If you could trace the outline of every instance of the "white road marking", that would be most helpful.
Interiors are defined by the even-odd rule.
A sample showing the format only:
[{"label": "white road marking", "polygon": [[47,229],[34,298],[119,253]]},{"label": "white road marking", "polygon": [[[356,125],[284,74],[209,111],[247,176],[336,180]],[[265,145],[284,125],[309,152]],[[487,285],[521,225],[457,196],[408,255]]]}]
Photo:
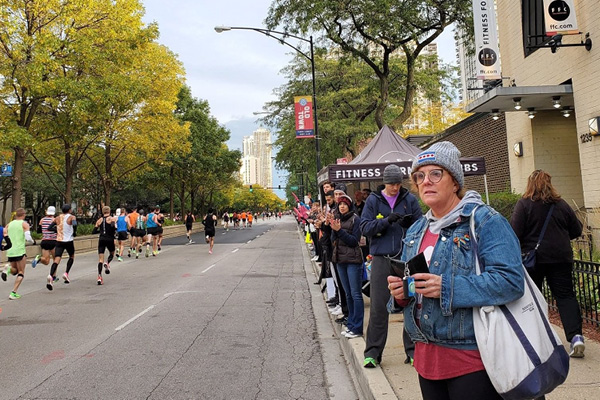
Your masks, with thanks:
[{"label": "white road marking", "polygon": [[210,266],[206,269],[201,272],[204,273],[208,271],[212,268],[215,267],[216,264],[214,264]]},{"label": "white road marking", "polygon": [[240,249],[238,248],[235,249],[231,252],[234,253],[238,251]]},{"label": "white road marking", "polygon": [[152,305],[126,322],[115,329],[116,331],[120,331],[121,330],[136,320],[155,307],[156,306]]}]

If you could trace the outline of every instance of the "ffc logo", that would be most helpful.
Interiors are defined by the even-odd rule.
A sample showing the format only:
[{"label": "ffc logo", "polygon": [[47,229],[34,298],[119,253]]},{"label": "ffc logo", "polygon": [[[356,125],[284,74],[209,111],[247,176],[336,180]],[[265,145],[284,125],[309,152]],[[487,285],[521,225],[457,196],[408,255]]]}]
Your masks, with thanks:
[{"label": "ffc logo", "polygon": [[566,2],[561,0],[557,0],[550,3],[548,10],[550,17],[557,21],[563,21],[567,19],[570,15],[570,8]]},{"label": "ffc logo", "polygon": [[493,50],[489,48],[484,48],[479,52],[478,56],[480,63],[485,66],[491,66],[495,64],[497,60],[497,56],[494,50]]}]

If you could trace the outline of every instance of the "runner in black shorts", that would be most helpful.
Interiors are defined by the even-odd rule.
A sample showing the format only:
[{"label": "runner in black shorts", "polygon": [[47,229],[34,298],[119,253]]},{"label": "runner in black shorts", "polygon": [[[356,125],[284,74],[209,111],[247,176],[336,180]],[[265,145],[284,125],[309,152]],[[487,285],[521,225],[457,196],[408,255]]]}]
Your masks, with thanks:
[{"label": "runner in black shorts", "polygon": [[188,244],[192,244],[193,242],[191,238],[192,228],[194,221],[195,223],[195,218],[191,211],[188,211],[185,220],[186,230],[186,234],[188,241],[187,245]]},{"label": "runner in black shorts", "polygon": [[205,234],[206,242],[210,245],[209,250],[209,254],[212,254],[214,243],[214,239],[217,222],[218,222],[217,217],[213,212],[212,207],[205,216],[203,220],[203,223],[205,227]]},{"label": "runner in black shorts", "polygon": [[[97,284],[102,286],[103,282],[102,271],[103,266],[106,274],[110,274],[110,265],[115,253],[115,238],[117,218],[111,217],[110,214],[110,207],[104,206],[102,209],[103,217],[98,220],[95,225],[95,229],[98,229],[100,233],[98,244],[98,255],[99,255]],[[104,263],[104,254],[107,249],[109,252],[109,256],[106,263]]]},{"label": "runner in black shorts", "polygon": [[46,212],[46,216],[40,220],[39,224],[42,230],[42,240],[40,244],[42,254],[36,256],[32,263],[32,267],[35,267],[39,262],[45,265],[48,265],[50,261],[54,259],[55,254],[54,250],[56,245],[57,231],[54,215],[56,211],[54,206],[49,206]]},{"label": "runner in black shorts", "polygon": [[75,250],[73,242],[73,239],[76,234],[77,222],[76,217],[71,214],[71,204],[64,204],[61,209],[62,210],[62,214],[55,218],[57,233],[54,261],[50,269],[50,273],[47,278],[47,284],[46,286],[48,290],[53,290],[53,282],[57,280],[56,274],[58,266],[61,261],[63,253],[66,249],[69,255],[69,258],[67,262],[66,270],[63,276],[64,283],[66,284],[70,283],[69,273],[74,263]]}]

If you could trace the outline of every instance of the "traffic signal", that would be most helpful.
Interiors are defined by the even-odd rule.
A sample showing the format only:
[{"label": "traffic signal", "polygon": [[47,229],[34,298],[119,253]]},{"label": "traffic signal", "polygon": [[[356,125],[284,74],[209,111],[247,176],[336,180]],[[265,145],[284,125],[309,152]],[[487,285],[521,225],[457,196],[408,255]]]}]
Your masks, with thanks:
[{"label": "traffic signal", "polygon": [[253,192],[253,188],[252,185],[249,185],[249,191],[252,192]]},{"label": "traffic signal", "polygon": [[281,190],[281,185],[278,185],[278,189]]}]

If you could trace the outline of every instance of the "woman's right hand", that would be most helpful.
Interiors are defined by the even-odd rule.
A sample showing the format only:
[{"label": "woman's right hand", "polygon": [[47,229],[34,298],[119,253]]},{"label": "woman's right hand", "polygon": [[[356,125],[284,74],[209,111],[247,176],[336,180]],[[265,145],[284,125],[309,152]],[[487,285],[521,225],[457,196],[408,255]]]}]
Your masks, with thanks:
[{"label": "woman's right hand", "polygon": [[388,288],[390,292],[390,293],[396,300],[400,301],[405,300],[403,290],[403,282],[402,278],[395,276],[391,275],[387,277],[388,284]]}]

